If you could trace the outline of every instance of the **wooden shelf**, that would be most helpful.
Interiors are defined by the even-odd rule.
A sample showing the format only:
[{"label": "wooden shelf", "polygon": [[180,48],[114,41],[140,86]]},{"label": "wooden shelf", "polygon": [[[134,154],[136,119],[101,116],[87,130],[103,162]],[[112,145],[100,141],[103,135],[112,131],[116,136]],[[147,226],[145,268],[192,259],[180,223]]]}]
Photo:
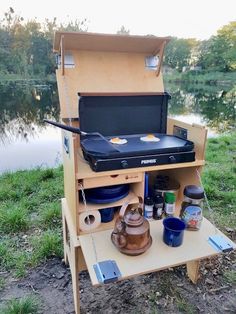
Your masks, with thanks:
[{"label": "wooden shelf", "polygon": [[83,159],[81,151],[79,152],[78,161],[78,167],[76,177],[78,180],[88,178],[101,177],[114,175],[121,174],[127,174],[141,172],[153,171],[164,170],[182,168],[195,167],[202,166],[206,163],[205,162],[204,160],[197,160],[193,162],[181,163],[171,164],[167,164],[156,166],[144,167],[125,169],[115,170],[111,171],[95,172],[91,169],[88,163]]},{"label": "wooden shelf", "polygon": [[[204,218],[201,229],[198,231],[185,231],[183,244],[179,247],[175,248],[167,246],[162,240],[163,228],[162,221],[151,221],[150,224],[151,234],[153,242],[149,250],[143,254],[138,256],[128,256],[120,253],[111,241],[111,230],[93,233],[93,240],[92,240],[91,235],[82,235],[78,237],[81,245],[92,283],[94,286],[99,285],[97,278],[94,271],[93,266],[96,262],[94,250],[93,241],[95,245],[98,257],[98,261],[115,260],[121,272],[122,276],[120,280],[127,279],[134,276],[149,273],[163,269],[180,265],[196,260],[202,259],[219,254],[207,241],[210,235],[214,235],[216,231],[214,226],[206,219]],[[225,237],[218,229],[217,232]],[[231,241],[234,248],[235,248],[235,244]]]},{"label": "wooden shelf", "polygon": [[[102,204],[97,204],[87,203],[87,210],[97,210],[105,208],[122,206],[125,201],[126,203],[129,199],[130,200],[130,204],[134,204],[139,202],[138,199],[138,198],[131,190],[128,195],[125,197],[115,202],[108,203]],[[79,212],[83,212],[85,211],[85,207],[83,203],[80,202],[79,205]]]}]

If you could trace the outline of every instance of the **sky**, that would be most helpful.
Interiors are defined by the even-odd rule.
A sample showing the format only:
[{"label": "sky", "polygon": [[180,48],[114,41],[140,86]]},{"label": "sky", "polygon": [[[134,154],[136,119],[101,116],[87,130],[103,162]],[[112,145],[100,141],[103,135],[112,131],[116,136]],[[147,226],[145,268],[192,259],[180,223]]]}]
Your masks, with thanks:
[{"label": "sky", "polygon": [[190,0],[122,0],[115,1],[111,0],[69,0],[65,1],[45,0],[32,1],[28,0],[1,0],[0,9],[0,19],[10,6],[15,10],[15,12],[26,20],[36,18],[39,22],[43,22],[45,18],[52,19],[56,17],[58,22],[66,22],[77,19],[82,20],[86,18],[88,21],[88,31],[104,33],[116,33],[123,24],[126,29],[130,30],[130,34],[143,35],[152,34],[158,36],[175,36],[181,38],[187,38],[208,39],[210,36],[215,35],[218,29],[232,21],[236,21],[236,0],[200,0],[196,1]]}]

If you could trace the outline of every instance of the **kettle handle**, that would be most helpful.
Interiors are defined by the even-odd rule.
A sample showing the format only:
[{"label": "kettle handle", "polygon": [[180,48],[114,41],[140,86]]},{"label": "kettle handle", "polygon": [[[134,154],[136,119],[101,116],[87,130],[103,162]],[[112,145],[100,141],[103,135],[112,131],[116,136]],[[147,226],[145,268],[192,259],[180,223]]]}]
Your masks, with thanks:
[{"label": "kettle handle", "polygon": [[[133,199],[130,199],[124,203],[121,208],[119,213],[119,217],[122,221],[123,219],[125,214],[128,207],[128,206],[132,200]],[[142,214],[142,207],[141,209],[143,201],[142,197],[138,196],[139,203],[138,204],[138,209],[141,216]]]}]

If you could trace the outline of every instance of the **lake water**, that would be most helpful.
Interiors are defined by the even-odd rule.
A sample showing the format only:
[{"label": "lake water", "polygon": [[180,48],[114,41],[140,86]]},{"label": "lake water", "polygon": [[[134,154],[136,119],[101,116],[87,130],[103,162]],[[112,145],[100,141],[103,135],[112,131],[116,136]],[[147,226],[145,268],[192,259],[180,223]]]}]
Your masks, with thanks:
[{"label": "lake water", "polygon": [[[43,121],[44,118],[59,120],[59,103],[56,83],[28,82],[24,84],[22,82],[0,83],[0,173],[7,171],[14,171],[20,169],[28,169],[36,167],[53,167],[58,165],[62,162],[61,145],[61,131],[57,128],[46,125]],[[171,94],[172,98],[169,103],[168,115],[185,122],[201,124],[207,126],[209,130],[208,135],[213,136],[223,132],[228,131],[235,127],[236,115],[236,101],[235,97],[231,92],[231,86],[217,86],[195,85],[179,86],[175,84],[166,83],[166,89]]]}]

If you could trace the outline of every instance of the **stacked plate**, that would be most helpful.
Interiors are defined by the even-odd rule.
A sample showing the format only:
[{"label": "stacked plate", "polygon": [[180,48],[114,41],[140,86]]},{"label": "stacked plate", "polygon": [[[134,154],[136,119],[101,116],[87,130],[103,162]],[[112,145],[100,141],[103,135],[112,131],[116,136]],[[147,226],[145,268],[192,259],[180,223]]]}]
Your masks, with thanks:
[{"label": "stacked plate", "polygon": [[129,192],[129,185],[127,184],[123,184],[119,185],[111,186],[95,188],[91,189],[87,189],[85,192],[86,200],[91,203],[100,204],[111,203],[119,200],[127,196]]}]

